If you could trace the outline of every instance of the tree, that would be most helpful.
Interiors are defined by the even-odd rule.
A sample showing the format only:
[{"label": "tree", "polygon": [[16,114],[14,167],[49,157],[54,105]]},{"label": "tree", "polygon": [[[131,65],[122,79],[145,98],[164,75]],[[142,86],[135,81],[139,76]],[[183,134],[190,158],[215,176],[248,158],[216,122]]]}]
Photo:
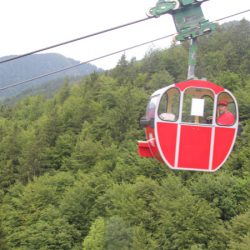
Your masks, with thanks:
[{"label": "tree", "polygon": [[[65,217],[69,223],[74,225],[76,229],[80,232],[82,237],[87,236],[89,230],[92,222],[99,216],[101,216],[103,212],[103,206],[99,207],[97,202],[98,198],[102,196],[112,183],[112,182],[107,175],[103,175],[97,176],[94,174],[85,174],[79,171],[77,179],[78,179],[72,187],[67,190],[61,203],[59,208],[61,212]],[[82,242],[80,236],[76,242]]]},{"label": "tree", "polygon": [[250,211],[249,208],[246,212],[233,218],[231,222],[230,221],[229,234],[229,241],[230,239],[229,245],[229,249],[232,250],[243,250],[249,248],[249,245],[248,245],[250,238]]},{"label": "tree", "polygon": [[213,208],[218,208],[220,212],[220,217],[224,220],[228,220],[244,211],[249,204],[250,190],[250,182],[249,177],[244,178],[239,178],[235,177],[228,173],[219,173],[216,175],[205,175],[201,176],[197,181],[193,181],[191,185],[191,189],[193,194],[197,195],[201,198],[206,199]]},{"label": "tree", "polygon": [[105,230],[105,238],[104,243],[105,241],[104,249],[115,250],[119,249],[123,250],[127,250],[131,249],[132,243],[132,231],[131,229],[123,219],[118,216],[113,216],[107,220],[107,224]]},{"label": "tree", "polygon": [[103,250],[104,248],[105,227],[105,223],[104,219],[100,217],[101,218],[97,218],[92,224],[90,230],[88,234],[85,238],[83,242],[83,250]]},{"label": "tree", "polygon": [[3,250],[8,250],[5,238],[6,236],[3,229],[2,224],[0,221],[0,249]]},{"label": "tree", "polygon": [[79,237],[79,233],[74,226],[69,224],[58,208],[60,201],[63,197],[65,190],[74,184],[74,177],[68,173],[59,173],[53,176],[46,175],[42,177],[33,179],[34,181],[25,186],[19,183],[9,189],[3,200],[0,211],[1,219],[7,245],[11,250],[22,246],[22,249],[41,249],[47,247],[46,249],[73,249],[71,248],[75,243],[75,239]]}]

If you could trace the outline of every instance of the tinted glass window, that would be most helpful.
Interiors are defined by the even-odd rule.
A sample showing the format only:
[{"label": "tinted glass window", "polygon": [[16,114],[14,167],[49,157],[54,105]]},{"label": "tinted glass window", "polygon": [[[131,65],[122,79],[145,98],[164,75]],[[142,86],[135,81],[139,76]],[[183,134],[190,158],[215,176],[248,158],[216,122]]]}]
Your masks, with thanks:
[{"label": "tinted glass window", "polygon": [[234,101],[232,97],[227,93],[223,92],[218,96],[217,107],[216,121],[218,125],[226,126],[230,126],[234,124],[235,123],[236,113],[236,106]]},{"label": "tinted glass window", "polygon": [[180,94],[179,90],[175,88],[170,88],[172,89],[168,89],[162,97],[160,102],[158,112],[159,118],[165,121],[177,121],[179,116],[179,110]]},{"label": "tinted glass window", "polygon": [[212,91],[208,89],[198,88],[188,88],[184,93],[183,101],[182,116],[182,122],[204,124],[208,124],[212,122],[213,118],[214,96],[213,92]]}]

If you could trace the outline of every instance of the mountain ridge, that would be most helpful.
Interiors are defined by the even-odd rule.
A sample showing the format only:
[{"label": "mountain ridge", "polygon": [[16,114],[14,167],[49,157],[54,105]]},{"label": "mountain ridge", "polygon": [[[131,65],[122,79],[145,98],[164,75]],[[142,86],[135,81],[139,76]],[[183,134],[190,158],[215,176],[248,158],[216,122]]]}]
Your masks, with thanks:
[{"label": "mountain ridge", "polygon": [[[4,88],[4,87],[34,78],[44,75],[66,68],[77,65],[81,62],[74,59],[69,58],[57,53],[45,53],[43,54],[36,54],[28,56],[4,63],[0,64],[0,88]],[[0,91],[0,98],[13,97],[30,88],[33,88],[58,79],[70,78],[77,79],[81,78],[94,72],[99,72],[103,70],[92,64],[87,63],[75,67],[71,69],[60,72],[34,80],[29,83],[20,85],[5,91]],[[0,58],[0,62],[1,61],[8,59],[12,57],[16,57],[16,55],[9,55]]]}]

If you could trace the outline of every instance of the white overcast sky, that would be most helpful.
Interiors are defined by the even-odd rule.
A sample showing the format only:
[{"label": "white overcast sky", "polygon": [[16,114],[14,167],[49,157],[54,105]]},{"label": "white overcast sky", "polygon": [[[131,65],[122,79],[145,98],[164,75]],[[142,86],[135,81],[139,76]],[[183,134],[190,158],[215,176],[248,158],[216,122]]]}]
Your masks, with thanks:
[{"label": "white overcast sky", "polygon": [[[97,0],[93,1],[87,0],[0,0],[0,7],[1,11],[0,20],[1,26],[0,57],[10,55],[19,55],[90,34],[120,25],[144,18],[147,10],[156,4],[157,0]],[[137,24],[101,35],[97,36],[46,51],[43,53],[59,53],[63,55],[83,62],[118,50],[122,50],[131,46],[159,38],[176,32],[171,15],[165,15],[159,18],[156,18]],[[215,20],[245,10],[250,9],[250,0],[210,0],[202,4],[202,8],[206,19]],[[124,51],[129,61],[133,56],[140,60],[150,48],[167,48],[170,44],[172,39],[164,39],[159,42],[155,42],[136,49]],[[105,69],[114,68],[122,54],[117,55],[91,63],[97,66]],[[223,21],[240,20],[243,18],[250,20],[250,11],[239,16]]]}]

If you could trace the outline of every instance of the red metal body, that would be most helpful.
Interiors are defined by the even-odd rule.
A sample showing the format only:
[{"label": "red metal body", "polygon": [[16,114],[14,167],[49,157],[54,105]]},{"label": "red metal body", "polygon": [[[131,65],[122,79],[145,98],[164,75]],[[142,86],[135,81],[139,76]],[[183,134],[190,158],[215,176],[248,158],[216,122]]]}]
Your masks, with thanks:
[{"label": "red metal body", "polygon": [[[233,147],[236,138],[238,126],[238,110],[236,100],[230,92],[219,86],[211,82],[200,80],[191,80],[171,85],[157,91],[151,96],[149,105],[154,106],[153,109],[147,109],[146,121],[151,120],[150,124],[145,124],[146,142],[138,141],[138,152],[141,157],[153,157],[165,163],[172,169],[202,171],[212,172],[217,170],[221,167],[228,157]],[[235,120],[233,124],[221,125],[217,123],[218,117],[217,105],[222,98],[229,100],[234,109],[234,114]],[[174,103],[171,99],[171,93],[178,94],[178,109],[175,114],[175,120],[168,115],[166,120],[161,119],[160,110],[163,106],[170,111]],[[202,108],[203,103],[205,108],[209,100],[212,117],[211,123],[197,122],[205,118]],[[188,119],[196,119],[196,122],[188,122],[184,116],[188,113]],[[166,95],[168,103],[164,106],[161,104]],[[190,105],[198,100],[199,106]],[[190,110],[187,106],[191,107],[190,115],[186,110]],[[151,114],[148,114],[148,110],[150,110]],[[192,97],[187,98],[188,94]]]}]

